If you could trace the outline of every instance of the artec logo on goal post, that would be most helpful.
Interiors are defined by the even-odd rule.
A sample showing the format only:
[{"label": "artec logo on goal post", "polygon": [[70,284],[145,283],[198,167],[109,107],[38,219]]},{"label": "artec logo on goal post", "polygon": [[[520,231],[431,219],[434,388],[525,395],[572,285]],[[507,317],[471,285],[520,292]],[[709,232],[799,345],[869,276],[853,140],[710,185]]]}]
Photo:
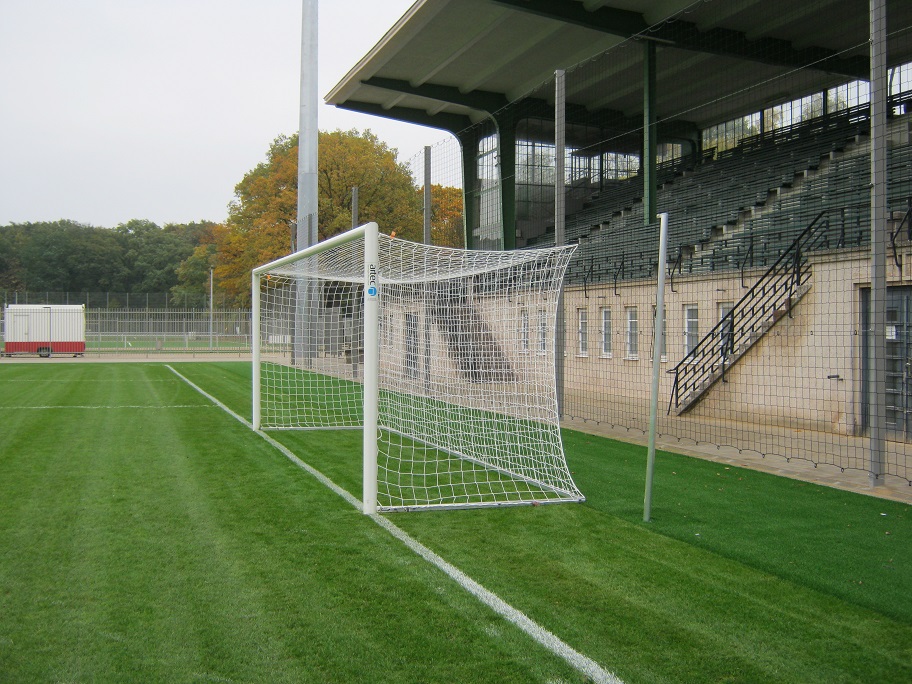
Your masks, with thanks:
[{"label": "artec logo on goal post", "polygon": [[368,269],[369,276],[368,279],[367,295],[372,298],[376,298],[378,294],[377,277],[377,268],[375,264],[369,264]]}]

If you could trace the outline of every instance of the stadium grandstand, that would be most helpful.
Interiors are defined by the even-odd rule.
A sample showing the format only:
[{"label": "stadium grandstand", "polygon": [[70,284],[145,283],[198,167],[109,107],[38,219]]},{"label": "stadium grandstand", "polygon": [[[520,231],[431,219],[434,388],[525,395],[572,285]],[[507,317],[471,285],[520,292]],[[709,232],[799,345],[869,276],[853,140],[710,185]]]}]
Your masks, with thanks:
[{"label": "stadium grandstand", "polygon": [[[874,487],[891,478],[912,485],[912,41],[912,2],[901,0],[418,0],[325,98],[334,106],[451,132],[451,155],[463,191],[466,246],[501,250],[576,243],[563,295],[564,349],[558,356],[563,419],[633,434],[646,432],[654,342],[660,211],[668,215],[668,255],[663,336],[660,433],[668,440],[865,471]],[[536,310],[521,311],[524,353],[537,353]]]}]

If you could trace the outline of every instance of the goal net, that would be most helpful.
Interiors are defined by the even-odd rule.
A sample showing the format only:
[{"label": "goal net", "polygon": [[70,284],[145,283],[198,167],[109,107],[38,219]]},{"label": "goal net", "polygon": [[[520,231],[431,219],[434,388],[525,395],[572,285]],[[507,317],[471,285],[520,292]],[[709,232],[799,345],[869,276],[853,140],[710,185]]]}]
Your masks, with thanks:
[{"label": "goal net", "polygon": [[510,505],[584,500],[567,467],[560,437],[555,380],[555,330],[561,282],[574,247],[502,252],[460,250],[422,245],[376,233],[376,224],[370,224],[253,270],[254,340],[254,427],[266,429],[364,428],[365,511]]}]

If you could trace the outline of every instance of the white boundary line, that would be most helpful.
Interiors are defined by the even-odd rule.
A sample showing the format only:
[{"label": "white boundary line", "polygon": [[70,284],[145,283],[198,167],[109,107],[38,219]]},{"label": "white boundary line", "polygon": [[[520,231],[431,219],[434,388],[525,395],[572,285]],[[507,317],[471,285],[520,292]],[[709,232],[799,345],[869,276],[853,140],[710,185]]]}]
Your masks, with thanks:
[{"label": "white boundary line", "polygon": [[51,405],[29,406],[3,406],[1,410],[41,410],[64,409],[101,409],[106,410],[129,409],[173,409],[196,408],[213,408],[211,404],[190,404],[186,405]]},{"label": "white boundary line", "polygon": [[[552,633],[487,589],[412,537],[385,517],[375,514],[367,516],[406,545],[411,550],[446,574],[461,587],[528,635],[537,642],[598,684],[624,684],[617,676],[601,667],[597,662],[575,650]],[[255,431],[255,433],[322,484],[342,498],[358,511],[363,508],[360,501],[320,472],[300,459],[287,448],[262,431]],[[252,429],[252,424],[166,363],[167,368],[192,388],[245,426]]]}]

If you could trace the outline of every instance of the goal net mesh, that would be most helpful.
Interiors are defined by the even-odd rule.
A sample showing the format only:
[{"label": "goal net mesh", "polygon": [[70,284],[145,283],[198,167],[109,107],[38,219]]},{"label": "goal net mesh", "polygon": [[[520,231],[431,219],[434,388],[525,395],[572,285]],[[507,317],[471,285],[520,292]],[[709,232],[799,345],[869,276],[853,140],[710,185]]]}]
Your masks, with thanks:
[{"label": "goal net mesh", "polygon": [[[379,258],[380,293],[379,366],[378,505],[381,510],[520,504],[583,500],[566,465],[559,429],[555,376],[555,326],[562,279],[573,247],[505,252],[466,251],[417,244],[380,235]],[[359,239],[274,269],[260,276],[260,415],[264,429],[360,428],[363,422],[364,326],[364,241]]]}]

